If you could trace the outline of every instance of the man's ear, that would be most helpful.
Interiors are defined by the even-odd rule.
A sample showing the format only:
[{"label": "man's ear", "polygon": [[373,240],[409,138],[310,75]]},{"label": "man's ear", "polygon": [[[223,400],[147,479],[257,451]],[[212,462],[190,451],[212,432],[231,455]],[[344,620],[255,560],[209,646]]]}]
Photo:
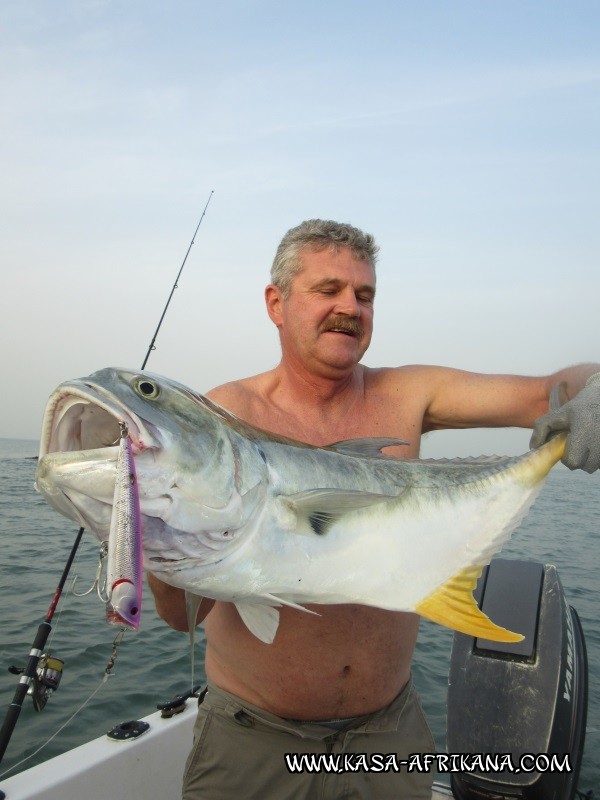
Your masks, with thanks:
[{"label": "man's ear", "polygon": [[281,290],[273,284],[269,284],[265,290],[265,301],[268,314],[272,322],[278,327],[282,324],[281,306],[283,298]]}]

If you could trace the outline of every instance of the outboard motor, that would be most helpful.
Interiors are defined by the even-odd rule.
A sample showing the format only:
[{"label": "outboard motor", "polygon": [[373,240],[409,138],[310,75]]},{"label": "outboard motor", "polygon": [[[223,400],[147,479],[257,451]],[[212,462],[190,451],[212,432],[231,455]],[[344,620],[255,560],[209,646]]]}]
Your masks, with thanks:
[{"label": "outboard motor", "polygon": [[[480,607],[496,623],[526,636],[520,643],[499,643],[455,633],[450,666],[447,717],[447,746],[449,754],[481,754],[483,769],[452,774],[452,790],[457,800],[502,800],[506,798],[522,798],[526,800],[572,800],[575,795],[583,751],[587,711],[587,657],[584,638],[577,612],[568,605],[555,567],[532,562],[495,559],[482,574],[475,595]],[[549,770],[554,755],[559,770]]]}]

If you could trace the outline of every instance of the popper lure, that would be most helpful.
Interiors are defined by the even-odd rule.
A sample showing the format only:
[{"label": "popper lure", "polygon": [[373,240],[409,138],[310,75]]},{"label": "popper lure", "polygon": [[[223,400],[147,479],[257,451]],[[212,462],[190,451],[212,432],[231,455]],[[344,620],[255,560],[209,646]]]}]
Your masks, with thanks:
[{"label": "popper lure", "polygon": [[126,423],[120,423],[121,433],[117,462],[115,486],[108,544],[106,589],[107,593],[107,621],[114,624],[126,626],[137,630],[140,624],[142,595],[142,531],[137,476],[130,438]]}]

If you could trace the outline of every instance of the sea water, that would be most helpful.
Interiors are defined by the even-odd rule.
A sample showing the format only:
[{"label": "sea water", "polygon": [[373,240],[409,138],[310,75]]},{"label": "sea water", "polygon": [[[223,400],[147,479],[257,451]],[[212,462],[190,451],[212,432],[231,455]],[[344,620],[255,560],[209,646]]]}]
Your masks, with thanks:
[{"label": "sea water", "polygon": [[[27,697],[0,769],[0,774],[30,755],[67,723],[45,748],[17,768],[24,769],[107,732],[113,725],[150,714],[159,703],[189,689],[192,683],[188,637],[169,628],[156,614],[150,593],[145,586],[141,630],[137,633],[128,631],[116,649],[114,665],[106,679],[106,671],[118,630],[104,622],[104,606],[94,591],[81,598],[71,592],[71,577],[77,575],[76,592],[83,592],[93,584],[98,558],[98,543],[86,532],[53,622],[46,651],[65,661],[62,681],[42,712],[35,712],[31,699]],[[36,466],[37,442],[0,439],[0,723],[12,699],[19,679],[7,668],[24,666],[39,624],[45,617],[77,533],[77,526],[54,511],[33,489]],[[600,518],[600,474],[571,473],[560,464],[551,473],[536,504],[502,553],[502,557],[532,560],[556,565],[569,603],[577,609],[586,638],[589,666],[589,701],[585,750],[578,789],[600,793],[600,604],[598,570],[598,522]],[[413,672],[439,751],[445,750],[445,708],[452,632],[424,620],[415,656]],[[196,684],[203,680],[204,641],[200,629],[196,639]]]}]

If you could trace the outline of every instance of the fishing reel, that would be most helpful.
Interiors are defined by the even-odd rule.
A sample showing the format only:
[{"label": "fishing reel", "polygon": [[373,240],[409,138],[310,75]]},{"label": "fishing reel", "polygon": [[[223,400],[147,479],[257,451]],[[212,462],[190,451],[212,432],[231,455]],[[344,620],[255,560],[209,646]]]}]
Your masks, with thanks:
[{"label": "fishing reel", "polygon": [[[27,692],[32,698],[34,709],[38,712],[43,710],[51,694],[58,689],[62,677],[64,662],[62,659],[46,654],[42,654],[39,659],[36,669],[36,675],[32,678]],[[12,666],[8,670],[13,674],[19,675],[24,673],[25,669]]]}]

